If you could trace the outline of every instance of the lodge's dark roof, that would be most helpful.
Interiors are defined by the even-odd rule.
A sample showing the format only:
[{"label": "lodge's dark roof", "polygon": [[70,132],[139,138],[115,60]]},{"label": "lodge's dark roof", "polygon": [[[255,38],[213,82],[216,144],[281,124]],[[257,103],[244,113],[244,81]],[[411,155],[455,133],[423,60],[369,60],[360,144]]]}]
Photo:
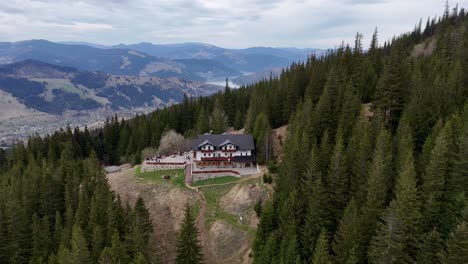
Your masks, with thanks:
[{"label": "lodge's dark roof", "polygon": [[192,142],[192,150],[198,150],[201,145],[207,143],[213,145],[217,150],[222,145],[224,145],[228,141],[233,144],[237,146],[239,150],[254,150],[255,148],[253,136],[250,134],[223,134],[219,135],[213,134],[205,134],[200,136]]}]

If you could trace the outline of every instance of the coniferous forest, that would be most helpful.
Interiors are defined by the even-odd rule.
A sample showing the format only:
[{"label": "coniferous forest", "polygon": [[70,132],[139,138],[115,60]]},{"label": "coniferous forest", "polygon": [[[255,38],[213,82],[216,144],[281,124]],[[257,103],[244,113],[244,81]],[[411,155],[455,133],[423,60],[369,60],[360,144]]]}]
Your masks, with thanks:
[{"label": "coniferous forest", "polygon": [[[221,133],[230,127],[252,133],[256,141],[258,162],[274,164],[267,147],[273,129],[288,124],[288,135],[285,142],[284,157],[273,179],[275,190],[274,198],[263,206],[252,254],[253,263],[465,263],[468,259],[468,20],[465,9],[447,8],[441,17],[419,22],[412,31],[381,43],[376,29],[369,47],[363,47],[361,34],[357,33],[354,44],[341,46],[320,57],[311,55],[307,61],[294,63],[277,78],[270,78],[250,86],[232,89],[227,86],[224,92],[201,98],[184,98],[182,103],[128,120],[108,119],[104,127],[95,130],[67,128],[45,137],[32,136],[26,145],[17,145],[12,150],[0,152],[0,263],[156,263],[158,259],[151,236],[152,226],[142,198],[134,205],[126,205],[109,189],[101,164],[140,163],[142,158],[141,151],[148,147],[157,147],[164,132],[172,128],[188,138],[207,132]],[[187,220],[186,226],[193,231],[179,237],[194,240],[193,225]],[[177,261],[185,264],[182,251]],[[203,257],[194,254],[198,262]]]}]

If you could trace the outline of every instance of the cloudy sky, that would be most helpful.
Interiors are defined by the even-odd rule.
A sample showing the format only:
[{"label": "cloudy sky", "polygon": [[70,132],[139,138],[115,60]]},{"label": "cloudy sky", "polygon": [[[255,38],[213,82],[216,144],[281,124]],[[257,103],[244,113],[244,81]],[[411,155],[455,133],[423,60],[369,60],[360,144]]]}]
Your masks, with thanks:
[{"label": "cloudy sky", "polygon": [[[443,11],[445,0],[80,0],[1,0],[0,5],[0,41],[14,41],[30,39],[46,39],[54,41],[83,41],[104,44],[151,42],[156,44],[186,42],[204,42],[231,48],[240,48],[252,46],[331,48],[343,42],[352,42],[357,31],[364,33],[364,42],[368,42],[373,30],[377,26],[379,30],[379,38],[381,42],[397,34],[411,30],[421,17],[424,23],[428,16],[440,15]],[[458,0],[459,6],[468,8],[468,0]],[[451,6],[455,6],[456,1],[449,1]]]}]

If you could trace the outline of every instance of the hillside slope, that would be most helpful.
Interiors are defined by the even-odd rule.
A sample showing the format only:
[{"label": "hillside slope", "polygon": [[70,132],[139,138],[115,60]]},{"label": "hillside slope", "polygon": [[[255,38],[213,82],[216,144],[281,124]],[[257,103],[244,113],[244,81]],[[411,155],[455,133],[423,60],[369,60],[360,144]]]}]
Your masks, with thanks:
[{"label": "hillside slope", "polygon": [[160,107],[181,101],[184,95],[196,97],[209,95],[218,91],[222,88],[194,81],[189,81],[177,78],[170,78],[164,79],[153,77],[146,77],[111,75],[106,73],[87,71],[80,71],[73,68],[57,66],[37,61],[29,60],[0,67],[0,89],[12,95],[27,107],[51,114],[60,114],[68,110],[90,110],[105,107],[117,110],[141,107]]}]

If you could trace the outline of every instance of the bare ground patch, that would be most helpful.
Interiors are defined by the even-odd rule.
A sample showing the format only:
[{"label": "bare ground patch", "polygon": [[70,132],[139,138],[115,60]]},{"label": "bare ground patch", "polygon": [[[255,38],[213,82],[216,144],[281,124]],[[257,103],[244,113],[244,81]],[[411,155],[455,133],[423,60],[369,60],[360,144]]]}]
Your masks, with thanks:
[{"label": "bare ground patch", "polygon": [[425,56],[429,56],[432,54],[436,47],[436,40],[435,38],[431,38],[426,40],[425,41],[414,46],[413,51],[412,49],[411,56],[414,57]]},{"label": "bare ground patch", "polygon": [[237,228],[221,220],[218,220],[213,223],[209,232],[209,236],[208,241],[209,248],[214,258],[212,263],[244,263],[243,260],[244,252],[250,248],[250,244],[247,232],[243,230]]},{"label": "bare ground patch", "polygon": [[276,161],[281,162],[283,158],[283,150],[287,135],[287,125],[283,126],[272,130],[272,148],[273,156]]},{"label": "bare ground patch", "polygon": [[259,178],[260,174],[247,178],[242,182],[198,188],[198,193],[194,190],[177,186],[168,182],[154,182],[135,178],[135,169],[127,165],[122,168],[121,172],[108,174],[107,177],[112,189],[121,196],[123,201],[134,204],[139,195],[143,198],[150,212],[155,231],[154,238],[163,263],[174,263],[176,252],[177,234],[183,215],[185,205],[188,200],[191,205],[199,205],[197,224],[200,233],[199,238],[203,245],[207,264],[224,263],[224,264],[235,263],[249,264],[253,261],[250,256],[251,248],[258,222],[258,218],[253,208],[256,202],[267,200],[271,196],[268,186],[263,186]]},{"label": "bare ground patch", "polygon": [[262,202],[266,199],[267,195],[267,191],[258,187],[257,185],[253,184],[248,184],[244,185],[236,185],[225,195],[221,199],[221,207],[229,213],[233,214],[238,215],[250,208],[252,208],[257,202]]},{"label": "bare ground patch", "polygon": [[144,200],[146,205],[150,212],[154,228],[154,237],[158,251],[164,263],[173,263],[176,251],[177,234],[184,212],[184,208],[187,201],[192,204],[196,202],[195,194],[193,191],[176,187],[168,183],[152,184],[145,181],[137,181],[135,178],[135,168],[131,168],[126,166],[118,173],[108,174],[107,177],[113,191],[120,195],[124,203],[129,202],[132,206],[140,195]]}]

